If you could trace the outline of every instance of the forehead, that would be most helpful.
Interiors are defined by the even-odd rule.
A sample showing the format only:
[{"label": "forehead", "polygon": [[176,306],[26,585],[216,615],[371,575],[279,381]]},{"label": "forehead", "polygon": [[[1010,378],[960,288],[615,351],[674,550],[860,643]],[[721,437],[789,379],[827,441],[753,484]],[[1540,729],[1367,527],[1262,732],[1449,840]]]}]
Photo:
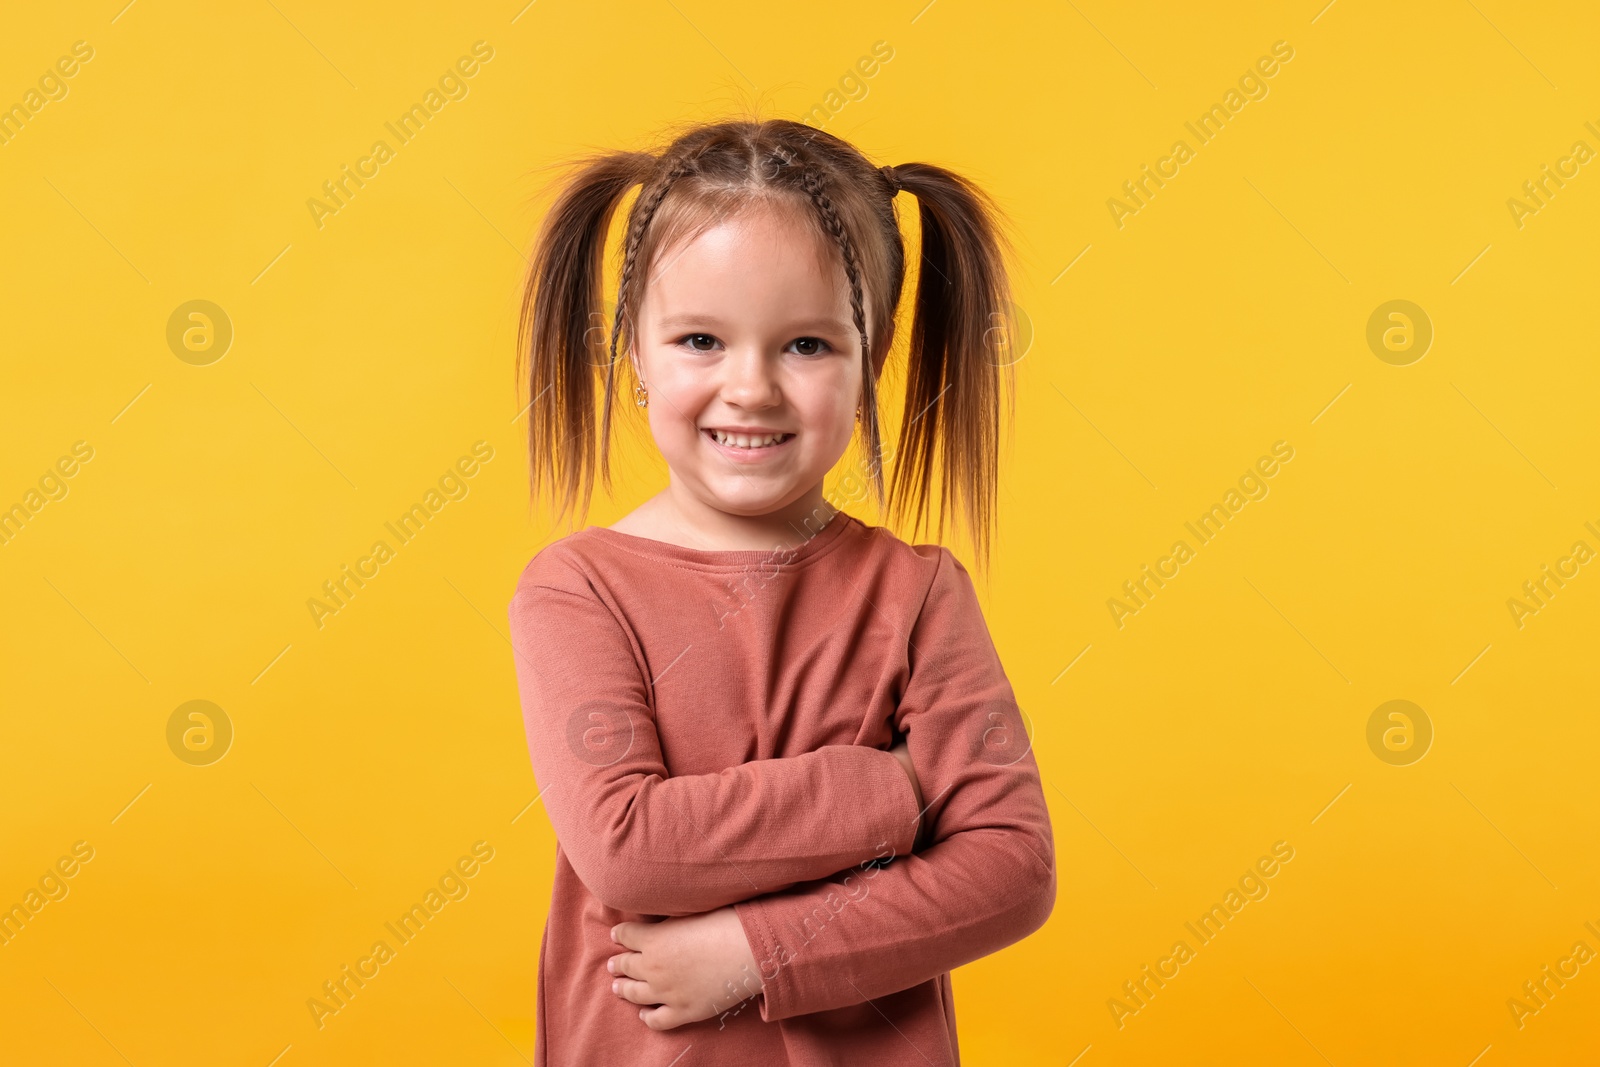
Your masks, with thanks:
[{"label": "forehead", "polygon": [[644,293],[644,305],[659,313],[692,305],[768,310],[777,302],[802,310],[831,312],[848,306],[848,283],[838,252],[809,221],[794,210],[757,203],[728,216],[714,218],[701,228],[662,247],[654,257]]}]

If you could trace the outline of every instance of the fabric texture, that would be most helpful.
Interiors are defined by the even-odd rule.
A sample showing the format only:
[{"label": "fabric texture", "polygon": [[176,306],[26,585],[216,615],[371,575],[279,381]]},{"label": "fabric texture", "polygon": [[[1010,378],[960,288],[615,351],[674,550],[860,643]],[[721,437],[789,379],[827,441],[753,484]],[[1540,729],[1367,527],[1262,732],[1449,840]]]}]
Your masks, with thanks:
[{"label": "fabric texture", "polygon": [[[965,569],[946,548],[908,543],[841,512],[817,532],[802,530],[774,551],[700,551],[593,526],[541,549],[523,572],[508,612],[532,768],[558,841],[552,903],[541,946],[535,1063],[544,1067],[603,1063],[786,1064],[957,1065],[958,1061],[950,970],[1026,937],[1048,919],[1057,890],[1051,826],[1030,742]],[[658,1033],[638,1020],[639,1007],[612,994],[605,960],[621,950],[608,936],[615,923],[699,913],[733,904],[762,973],[763,991],[718,1017]],[[927,803],[923,813],[891,747],[905,738]],[[912,853],[919,817],[933,825],[928,844]]]}]

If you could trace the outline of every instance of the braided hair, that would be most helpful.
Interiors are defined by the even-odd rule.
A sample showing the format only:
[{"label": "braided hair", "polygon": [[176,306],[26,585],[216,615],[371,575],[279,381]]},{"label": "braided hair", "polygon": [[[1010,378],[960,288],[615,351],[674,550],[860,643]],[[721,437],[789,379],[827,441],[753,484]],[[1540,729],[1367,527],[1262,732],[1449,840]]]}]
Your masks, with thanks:
[{"label": "braided hair", "polygon": [[[765,200],[800,212],[837,251],[848,284],[851,316],[860,340],[863,377],[860,429],[870,483],[881,507],[916,530],[933,521],[941,538],[947,518],[959,516],[980,560],[986,556],[997,492],[1001,381],[1008,362],[994,359],[993,338],[1013,315],[999,212],[979,187],[948,169],[922,162],[877,168],[855,147],[824,131],[786,120],[716,122],[687,128],[658,153],[618,152],[581,160],[541,225],[524,290],[519,336],[519,377],[525,382],[532,495],[550,497],[559,516],[585,513],[597,468],[603,486],[610,487],[609,455],[618,348],[632,345],[648,269],[660,251],[704,230],[750,201]],[[906,278],[906,255],[895,200],[902,190],[916,198],[922,236],[905,376],[906,388],[892,483],[885,492],[878,384]],[[615,307],[604,343],[586,324],[599,314],[606,232],[613,215],[634,185],[640,190],[627,216]]]}]

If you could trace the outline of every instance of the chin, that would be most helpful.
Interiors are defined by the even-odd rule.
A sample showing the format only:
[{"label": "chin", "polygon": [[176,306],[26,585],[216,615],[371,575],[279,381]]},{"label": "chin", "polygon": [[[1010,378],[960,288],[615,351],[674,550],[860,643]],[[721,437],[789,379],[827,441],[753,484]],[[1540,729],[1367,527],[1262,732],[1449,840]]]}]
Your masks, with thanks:
[{"label": "chin", "polygon": [[719,491],[724,487],[708,487],[702,498],[708,503],[724,513],[752,518],[764,516],[785,508],[802,494],[797,487],[787,486],[780,490],[766,492],[752,486],[740,479],[735,479],[739,484],[729,484],[724,491]]},{"label": "chin", "polygon": [[707,500],[711,505],[728,514],[749,518],[758,518],[779,511],[789,504],[790,500],[786,497],[729,497],[713,495]]}]

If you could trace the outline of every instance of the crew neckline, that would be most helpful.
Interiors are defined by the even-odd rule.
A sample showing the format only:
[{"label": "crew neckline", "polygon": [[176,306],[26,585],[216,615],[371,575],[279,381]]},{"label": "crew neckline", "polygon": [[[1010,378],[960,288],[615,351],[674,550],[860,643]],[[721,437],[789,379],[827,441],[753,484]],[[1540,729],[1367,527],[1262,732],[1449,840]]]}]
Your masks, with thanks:
[{"label": "crew neckline", "polygon": [[817,557],[836,545],[846,527],[861,525],[855,517],[839,509],[825,526],[815,534],[803,540],[797,536],[798,545],[777,545],[769,549],[698,549],[615,530],[605,526],[587,526],[583,533],[639,556],[709,569],[741,568],[774,560],[785,566],[793,566]]}]

